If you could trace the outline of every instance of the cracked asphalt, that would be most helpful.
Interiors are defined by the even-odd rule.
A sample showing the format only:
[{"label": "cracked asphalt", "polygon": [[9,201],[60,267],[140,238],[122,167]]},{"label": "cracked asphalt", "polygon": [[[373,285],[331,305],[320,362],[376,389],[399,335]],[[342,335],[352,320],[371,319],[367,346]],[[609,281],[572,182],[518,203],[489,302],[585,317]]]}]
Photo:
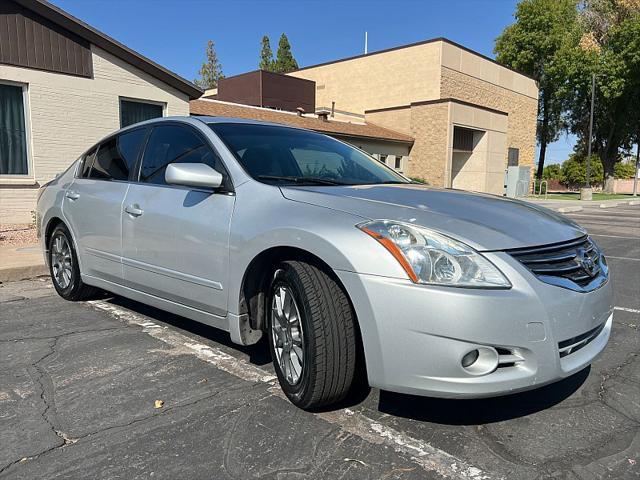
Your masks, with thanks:
[{"label": "cracked asphalt", "polygon": [[[125,299],[105,297],[96,303],[68,303],[56,296],[47,278],[0,285],[0,479],[98,478],[239,479],[257,478],[298,479],[310,478],[421,479],[457,478],[558,479],[640,479],[640,207],[622,206],[605,210],[593,208],[567,215],[587,228],[607,255],[616,292],[614,322],[611,340],[603,355],[589,368],[564,381],[534,391],[493,399],[452,401],[409,396],[371,390],[364,398],[352,398],[339,409],[315,414],[300,411],[286,401],[275,385],[265,344],[244,348],[233,345],[225,333]],[[164,401],[163,408],[154,408],[155,399]]]}]

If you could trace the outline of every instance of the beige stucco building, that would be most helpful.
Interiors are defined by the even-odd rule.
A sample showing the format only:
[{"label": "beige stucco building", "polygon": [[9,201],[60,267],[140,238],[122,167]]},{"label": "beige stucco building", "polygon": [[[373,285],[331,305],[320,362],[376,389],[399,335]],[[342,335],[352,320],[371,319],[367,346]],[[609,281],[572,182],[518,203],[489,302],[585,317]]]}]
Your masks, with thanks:
[{"label": "beige stucco building", "polygon": [[66,168],[87,148],[104,136],[129,123],[156,116],[189,115],[189,100],[200,96],[201,92],[190,83],[47,3],[36,1],[6,0],[0,10],[0,38],[4,42],[0,54],[0,107],[11,115],[0,126],[0,223],[30,223],[38,187]]},{"label": "beige stucco building", "polygon": [[335,116],[364,118],[366,122],[382,126],[412,136],[414,143],[403,171],[409,176],[422,178],[432,185],[503,194],[505,168],[509,165],[534,166],[538,89],[535,80],[501,65],[491,59],[443,38],[418,43],[304,68],[289,74],[316,82],[316,106],[337,112]]}]

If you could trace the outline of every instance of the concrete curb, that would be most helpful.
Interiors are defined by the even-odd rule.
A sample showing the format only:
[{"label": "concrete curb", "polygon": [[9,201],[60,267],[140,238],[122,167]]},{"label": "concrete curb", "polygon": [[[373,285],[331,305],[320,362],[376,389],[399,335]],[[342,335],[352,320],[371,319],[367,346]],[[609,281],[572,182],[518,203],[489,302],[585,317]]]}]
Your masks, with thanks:
[{"label": "concrete curb", "polygon": [[561,213],[565,213],[578,212],[583,210],[583,207],[579,206],[571,206],[567,207],[563,207],[557,208],[557,211]]},{"label": "concrete curb", "polygon": [[36,277],[49,275],[49,272],[47,268],[43,263],[38,265],[32,265],[17,267],[0,269],[0,283],[24,280]]}]

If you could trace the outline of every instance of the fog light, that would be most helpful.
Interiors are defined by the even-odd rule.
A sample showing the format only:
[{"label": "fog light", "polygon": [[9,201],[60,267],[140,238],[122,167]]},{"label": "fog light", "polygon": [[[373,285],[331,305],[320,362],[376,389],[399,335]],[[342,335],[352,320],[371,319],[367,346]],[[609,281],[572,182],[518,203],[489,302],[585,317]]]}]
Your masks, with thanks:
[{"label": "fog light", "polygon": [[463,367],[466,368],[470,366],[478,359],[479,355],[479,353],[477,349],[471,351],[464,355],[461,362]]},{"label": "fog light", "polygon": [[497,368],[499,360],[499,355],[495,348],[486,346],[480,346],[464,355],[461,360],[461,367],[468,373],[475,376],[484,375],[491,373]]}]

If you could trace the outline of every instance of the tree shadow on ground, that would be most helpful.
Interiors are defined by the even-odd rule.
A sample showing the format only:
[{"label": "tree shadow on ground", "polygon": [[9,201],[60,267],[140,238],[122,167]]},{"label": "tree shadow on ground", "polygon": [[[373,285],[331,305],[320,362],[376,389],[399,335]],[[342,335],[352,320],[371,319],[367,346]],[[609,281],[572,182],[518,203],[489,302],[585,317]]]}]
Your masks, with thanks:
[{"label": "tree shadow on ground", "polygon": [[378,407],[380,412],[400,417],[419,421],[450,425],[479,425],[513,419],[529,415],[553,407],[571,396],[586,380],[590,372],[590,365],[584,369],[569,377],[558,382],[532,390],[515,394],[498,397],[479,399],[446,399],[400,394],[385,391],[381,391]]}]

